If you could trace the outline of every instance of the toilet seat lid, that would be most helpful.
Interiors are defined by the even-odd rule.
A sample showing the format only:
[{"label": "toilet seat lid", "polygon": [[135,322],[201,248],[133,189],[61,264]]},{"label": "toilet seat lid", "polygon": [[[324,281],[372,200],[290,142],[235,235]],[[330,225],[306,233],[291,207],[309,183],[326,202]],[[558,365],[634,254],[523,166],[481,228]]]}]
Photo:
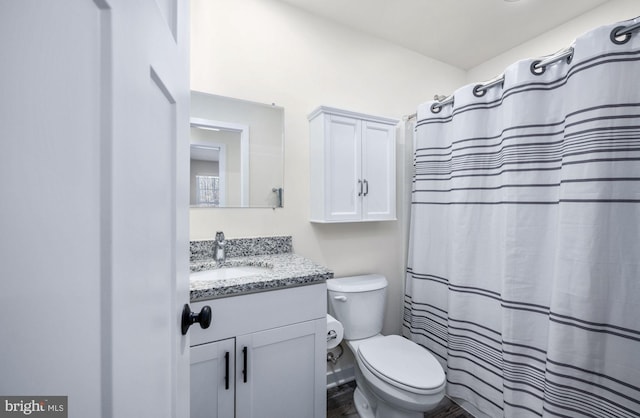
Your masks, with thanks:
[{"label": "toilet seat lid", "polygon": [[444,372],[440,364],[430,352],[412,341],[396,335],[392,335],[363,342],[358,348],[358,355],[367,369],[382,380],[392,385],[414,393],[423,394],[429,394],[442,387],[445,382]]}]

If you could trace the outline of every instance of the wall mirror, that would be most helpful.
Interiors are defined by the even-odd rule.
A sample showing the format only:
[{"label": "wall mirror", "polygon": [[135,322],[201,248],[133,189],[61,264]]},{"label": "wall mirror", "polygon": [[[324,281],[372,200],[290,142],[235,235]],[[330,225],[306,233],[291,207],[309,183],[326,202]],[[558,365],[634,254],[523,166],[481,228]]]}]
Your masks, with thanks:
[{"label": "wall mirror", "polygon": [[190,207],[266,207],[270,208],[283,207],[284,155],[283,151],[284,133],[284,109],[278,106],[258,103],[200,92],[191,91],[190,174]]}]

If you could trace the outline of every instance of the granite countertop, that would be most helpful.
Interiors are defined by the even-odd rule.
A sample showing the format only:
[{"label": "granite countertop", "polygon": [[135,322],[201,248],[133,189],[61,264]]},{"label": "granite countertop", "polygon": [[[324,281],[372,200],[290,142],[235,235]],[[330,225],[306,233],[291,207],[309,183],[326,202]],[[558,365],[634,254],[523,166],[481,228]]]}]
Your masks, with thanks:
[{"label": "granite countertop", "polygon": [[[303,257],[290,252],[284,253],[241,256],[228,258],[222,267],[251,266],[270,268],[270,270],[242,277],[220,280],[191,280],[190,285],[190,298],[192,302],[230,296],[280,289],[289,287],[321,283],[333,277],[333,272]],[[200,259],[191,261],[191,272],[195,272],[219,268],[213,259]]]}]

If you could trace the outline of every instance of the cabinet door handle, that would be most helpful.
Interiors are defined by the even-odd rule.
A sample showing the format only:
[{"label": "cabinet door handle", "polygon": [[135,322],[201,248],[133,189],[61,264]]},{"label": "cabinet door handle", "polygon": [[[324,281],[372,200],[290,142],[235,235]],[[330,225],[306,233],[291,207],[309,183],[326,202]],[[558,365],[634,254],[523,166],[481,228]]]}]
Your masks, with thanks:
[{"label": "cabinet door handle", "polygon": [[246,346],[244,346],[242,352],[243,350],[243,372],[242,370],[243,376],[243,382],[245,383],[247,382],[248,374],[247,366],[248,356],[248,351]]},{"label": "cabinet door handle", "polygon": [[225,352],[225,390],[229,390],[229,368],[230,354],[227,350],[227,352]]},{"label": "cabinet door handle", "polygon": [[358,181],[359,187],[359,191],[358,196],[362,196],[363,194],[363,184],[362,180],[359,179]]},{"label": "cabinet door handle", "polygon": [[365,178],[364,183],[365,187],[364,196],[367,196],[369,192],[369,184],[367,180]]}]

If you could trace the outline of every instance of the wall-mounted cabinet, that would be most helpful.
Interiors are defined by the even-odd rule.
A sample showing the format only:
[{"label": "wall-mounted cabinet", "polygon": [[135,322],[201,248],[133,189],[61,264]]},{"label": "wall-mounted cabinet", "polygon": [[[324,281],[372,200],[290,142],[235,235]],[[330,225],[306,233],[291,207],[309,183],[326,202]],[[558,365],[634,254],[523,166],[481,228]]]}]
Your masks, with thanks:
[{"label": "wall-mounted cabinet", "polygon": [[309,115],[310,131],[310,175],[311,221],[322,223],[396,220],[396,177],[395,136],[397,120],[321,106]]}]

